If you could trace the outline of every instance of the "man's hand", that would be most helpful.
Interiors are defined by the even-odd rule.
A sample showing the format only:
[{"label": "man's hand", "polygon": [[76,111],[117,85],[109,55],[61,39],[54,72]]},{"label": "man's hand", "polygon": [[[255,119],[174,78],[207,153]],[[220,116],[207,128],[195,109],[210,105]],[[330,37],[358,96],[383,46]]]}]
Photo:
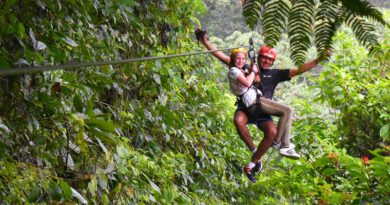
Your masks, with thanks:
[{"label": "man's hand", "polygon": [[332,48],[325,48],[321,55],[317,58],[317,64],[322,61],[328,60],[333,53],[331,49]]}]

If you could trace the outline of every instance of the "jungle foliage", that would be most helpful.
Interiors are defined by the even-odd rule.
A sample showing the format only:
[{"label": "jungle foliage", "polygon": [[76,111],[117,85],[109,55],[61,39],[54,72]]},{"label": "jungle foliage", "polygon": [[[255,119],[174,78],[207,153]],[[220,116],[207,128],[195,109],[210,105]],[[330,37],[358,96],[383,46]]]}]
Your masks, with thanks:
[{"label": "jungle foliage", "polygon": [[[307,75],[305,83],[293,82],[282,87],[277,97],[296,109],[293,132],[297,150],[305,157],[295,162],[268,150],[264,167],[257,184],[250,184],[241,172],[241,166],[249,161],[250,153],[239,138],[233,125],[234,99],[228,91],[225,77],[227,69],[209,55],[168,59],[127,64],[8,76],[0,76],[0,204],[293,204],[389,204],[390,171],[389,144],[389,57],[388,28],[381,27],[384,37],[377,40],[384,51],[370,58],[355,40],[351,40],[347,31],[336,34],[335,54],[316,80]],[[55,65],[73,62],[112,60],[189,52],[198,49],[193,35],[194,23],[207,9],[201,0],[149,0],[145,1],[119,0],[53,1],[49,0],[31,1],[6,0],[0,2],[0,30],[0,69],[42,65]],[[281,41],[278,48],[281,53],[277,66],[287,65],[289,43]],[[225,41],[246,42],[251,34],[242,34],[246,39],[239,39],[240,32]],[[259,35],[256,42],[263,41]]]},{"label": "jungle foliage", "polygon": [[362,45],[369,49],[370,53],[376,53],[379,47],[376,37],[373,33],[375,25],[371,22],[376,22],[388,26],[384,20],[381,12],[366,0],[322,0],[318,1],[312,0],[273,0],[269,1],[257,0],[243,0],[243,13],[247,25],[253,30],[259,23],[261,27],[261,31],[265,38],[266,45],[274,46],[279,42],[283,33],[287,32],[290,43],[291,57],[297,65],[303,64],[307,54],[307,51],[314,41],[320,58],[326,58],[325,50],[331,50],[332,38],[343,23],[351,27],[355,36]]}]

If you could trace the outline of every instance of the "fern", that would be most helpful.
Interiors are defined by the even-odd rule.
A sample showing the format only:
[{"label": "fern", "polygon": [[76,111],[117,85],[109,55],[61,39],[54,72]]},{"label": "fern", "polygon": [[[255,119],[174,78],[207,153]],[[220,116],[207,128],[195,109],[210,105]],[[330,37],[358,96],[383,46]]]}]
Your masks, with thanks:
[{"label": "fern", "polygon": [[343,13],[340,8],[337,4],[337,0],[322,0],[317,10],[316,17],[316,23],[314,31],[315,33],[315,42],[317,50],[318,56],[320,59],[324,59],[327,57],[325,53],[326,50],[331,50],[332,37],[334,36],[338,27],[342,24],[343,18],[340,14]]},{"label": "fern", "polygon": [[[291,56],[296,64],[300,64],[304,62],[307,50],[312,44],[311,40],[313,35],[315,38],[315,44],[320,58],[324,58],[324,50],[328,50],[331,48],[332,38],[343,22],[352,27],[355,35],[361,44],[368,48],[371,54],[375,52],[377,47],[377,40],[373,33],[374,29],[373,25],[368,20],[379,22],[380,24],[389,26],[384,20],[382,14],[368,2],[364,0],[267,0],[245,0],[243,4],[243,11],[246,23],[252,30],[260,22],[263,29],[263,34],[268,45],[275,46],[280,39],[281,34],[287,30],[290,41]],[[264,15],[260,15],[264,7]],[[314,18],[315,20],[314,33],[313,30]],[[286,26],[286,19],[288,16],[288,23]],[[264,18],[262,23],[261,18]]]},{"label": "fern", "polygon": [[362,0],[341,0],[342,5],[344,6],[350,15],[357,16],[366,17],[378,22],[382,24],[382,25],[386,25],[387,24],[383,18],[383,16],[381,12],[371,5],[368,1]]},{"label": "fern", "polygon": [[285,31],[286,25],[287,20],[291,9],[291,3],[287,0],[271,0],[271,1],[266,2],[263,17],[263,29],[265,41],[266,44],[270,46],[276,46],[277,42],[280,40],[281,34]]},{"label": "fern", "polygon": [[293,0],[293,7],[290,13],[288,27],[288,35],[290,40],[290,44],[291,56],[293,60],[296,64],[303,64],[306,58],[308,48],[311,46],[311,40],[313,23],[314,19],[313,19],[315,12],[315,7],[314,0]]},{"label": "fern", "polygon": [[368,48],[371,55],[377,53],[379,46],[380,48],[376,35],[372,33],[375,29],[373,25],[369,23],[363,18],[359,16],[354,15],[351,13],[347,12],[346,17],[346,24],[351,27],[359,43]]},{"label": "fern", "polygon": [[261,7],[263,3],[263,0],[245,0],[243,3],[243,13],[245,21],[248,26],[251,30],[255,30],[254,29],[260,20],[261,16],[260,14],[261,10]]}]

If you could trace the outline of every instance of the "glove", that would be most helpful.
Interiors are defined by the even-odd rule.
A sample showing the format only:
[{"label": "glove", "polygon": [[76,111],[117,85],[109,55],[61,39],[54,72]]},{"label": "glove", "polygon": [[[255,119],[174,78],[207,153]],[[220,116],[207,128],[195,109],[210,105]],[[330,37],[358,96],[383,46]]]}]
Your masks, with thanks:
[{"label": "glove", "polygon": [[205,31],[199,28],[198,27],[195,31],[196,39],[199,41],[204,38],[205,35],[207,31]]}]

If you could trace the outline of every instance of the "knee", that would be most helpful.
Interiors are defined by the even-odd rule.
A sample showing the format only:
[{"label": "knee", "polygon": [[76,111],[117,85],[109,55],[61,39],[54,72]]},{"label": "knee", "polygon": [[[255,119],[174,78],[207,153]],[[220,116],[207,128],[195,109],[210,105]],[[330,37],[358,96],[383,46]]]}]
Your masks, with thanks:
[{"label": "knee", "polygon": [[275,126],[269,126],[268,128],[264,130],[264,137],[268,139],[272,139],[272,140],[276,137],[277,133],[277,130]]},{"label": "knee", "polygon": [[285,106],[283,110],[283,115],[287,117],[288,117],[292,116],[293,110],[293,109],[287,106]]},{"label": "knee", "polygon": [[241,113],[236,113],[236,115],[234,117],[234,124],[237,126],[244,126],[246,125],[248,120],[245,114]]},{"label": "knee", "polygon": [[293,108],[289,107],[288,106],[288,111],[290,115],[292,115],[294,111]]}]

